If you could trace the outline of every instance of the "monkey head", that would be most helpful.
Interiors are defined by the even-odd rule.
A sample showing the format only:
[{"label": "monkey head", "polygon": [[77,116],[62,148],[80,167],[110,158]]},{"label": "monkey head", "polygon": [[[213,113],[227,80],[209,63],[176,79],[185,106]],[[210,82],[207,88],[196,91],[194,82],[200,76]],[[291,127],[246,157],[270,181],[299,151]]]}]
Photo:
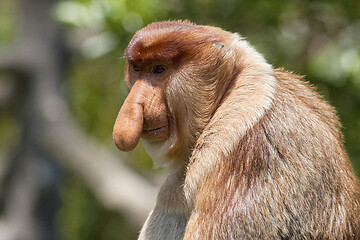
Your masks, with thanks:
[{"label": "monkey head", "polygon": [[235,53],[226,47],[234,39],[233,35],[218,28],[207,26],[200,26],[187,22],[180,21],[176,22],[164,22],[151,24],[136,33],[125,51],[126,66],[125,75],[125,83],[129,91],[129,94],[120,110],[115,123],[113,135],[115,143],[121,151],[130,151],[136,147],[140,138],[144,140],[145,146],[157,165],[172,164],[185,161],[189,156],[190,152],[199,136],[224,97],[226,90],[231,87],[232,81],[240,68],[236,68]]}]

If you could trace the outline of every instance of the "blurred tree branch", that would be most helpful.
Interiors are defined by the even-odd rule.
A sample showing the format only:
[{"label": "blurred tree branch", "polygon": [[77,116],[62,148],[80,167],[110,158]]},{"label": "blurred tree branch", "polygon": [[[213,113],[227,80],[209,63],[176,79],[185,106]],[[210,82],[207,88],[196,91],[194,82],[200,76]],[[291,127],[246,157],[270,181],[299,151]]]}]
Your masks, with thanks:
[{"label": "blurred tree branch", "polygon": [[140,225],[150,210],[155,200],[156,187],[122,163],[119,156],[99,146],[95,141],[85,134],[72,118],[61,92],[61,88],[68,56],[65,44],[64,36],[58,24],[52,20],[51,9],[57,0],[39,0],[29,1],[21,0],[17,3],[19,16],[21,20],[21,27],[18,42],[13,50],[1,51],[0,56],[0,71],[9,72],[21,83],[24,92],[19,110],[19,118],[22,125],[21,140],[2,178],[0,193],[4,215],[0,221],[0,239],[21,239],[28,240],[51,239],[55,238],[43,232],[47,228],[41,225],[36,213],[40,193],[47,179],[43,167],[48,159],[57,160],[59,165],[72,172],[82,179],[104,205],[110,208],[126,214],[134,225]]}]

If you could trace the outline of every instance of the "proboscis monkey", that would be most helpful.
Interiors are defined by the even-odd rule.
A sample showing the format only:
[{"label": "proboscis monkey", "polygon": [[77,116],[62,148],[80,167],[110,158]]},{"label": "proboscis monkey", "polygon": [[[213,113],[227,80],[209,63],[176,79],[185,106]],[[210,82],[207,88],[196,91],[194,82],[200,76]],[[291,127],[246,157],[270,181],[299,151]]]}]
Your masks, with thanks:
[{"label": "proboscis monkey", "polygon": [[156,205],[143,226],[139,239],[216,239],[360,239],[360,197],[359,184],[344,150],[340,125],[333,108],[324,101],[302,77],[281,69],[273,69],[256,50],[237,34],[230,33],[216,27],[196,25],[186,21],[168,21],[150,24],[136,33],[125,52],[126,61],[125,82],[130,92],[119,112],[114,128],[114,141],[121,151],[132,151],[141,137],[156,166],[168,166],[170,173],[160,190]]}]

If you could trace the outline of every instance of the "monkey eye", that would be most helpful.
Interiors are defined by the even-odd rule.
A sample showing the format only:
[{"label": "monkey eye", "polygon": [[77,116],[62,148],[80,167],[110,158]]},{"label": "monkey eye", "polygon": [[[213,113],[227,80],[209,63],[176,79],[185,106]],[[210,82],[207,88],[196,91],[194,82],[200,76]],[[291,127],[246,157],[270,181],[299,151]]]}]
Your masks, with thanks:
[{"label": "monkey eye", "polygon": [[158,74],[164,72],[166,70],[165,66],[161,65],[156,65],[152,70],[153,73]]},{"label": "monkey eye", "polygon": [[132,64],[132,67],[135,72],[139,72],[140,70],[140,69],[136,64]]}]

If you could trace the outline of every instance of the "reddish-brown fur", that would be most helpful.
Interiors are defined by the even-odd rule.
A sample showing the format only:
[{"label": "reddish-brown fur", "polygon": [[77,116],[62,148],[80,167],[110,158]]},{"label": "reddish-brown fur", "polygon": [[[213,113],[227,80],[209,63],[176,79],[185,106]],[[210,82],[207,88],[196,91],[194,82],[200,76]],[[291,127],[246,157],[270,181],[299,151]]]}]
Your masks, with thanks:
[{"label": "reddish-brown fur", "polygon": [[[139,239],[346,239],[360,239],[360,194],[359,185],[344,151],[340,126],[334,111],[301,77],[281,69],[274,70],[248,43],[237,36],[214,27],[195,25],[189,22],[176,21],[154,23],[136,33],[125,52],[127,61],[125,81],[131,93],[120,111],[114,129],[114,140],[121,150],[132,150],[141,136],[156,164],[169,166],[170,174],[160,190],[157,203],[143,227]],[[164,66],[166,70],[160,73],[154,73],[154,66]]]},{"label": "reddish-brown fur", "polygon": [[[174,63],[178,62],[180,60],[185,60],[196,53],[192,50],[195,48],[206,48],[206,43],[218,41],[224,37],[214,35],[210,36],[204,31],[201,29],[205,27],[193,25],[189,22],[183,22],[180,24],[169,24],[165,22],[158,22],[160,23],[155,23],[147,27],[136,33],[125,52],[125,58],[131,62],[139,62],[141,63],[146,62],[151,63],[155,61],[164,61]],[[172,36],[176,35],[182,36],[182,42]]]}]

